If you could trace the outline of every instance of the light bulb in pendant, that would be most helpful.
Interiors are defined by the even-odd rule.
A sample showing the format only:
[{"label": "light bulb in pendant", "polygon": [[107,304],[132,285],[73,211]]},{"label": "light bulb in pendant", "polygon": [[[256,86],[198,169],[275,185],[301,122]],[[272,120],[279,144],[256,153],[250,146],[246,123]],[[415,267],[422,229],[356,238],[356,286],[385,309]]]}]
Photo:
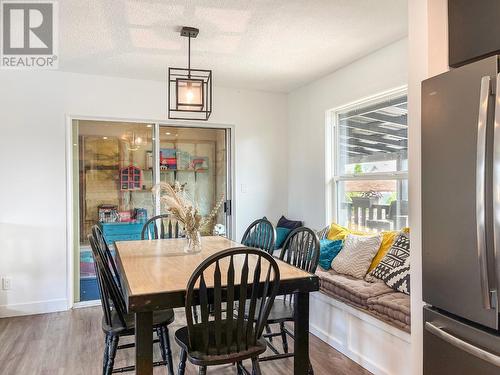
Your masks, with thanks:
[{"label": "light bulb in pendant", "polygon": [[188,88],[188,90],[186,92],[186,102],[190,104],[192,103],[194,98],[194,94],[191,89],[192,88]]},{"label": "light bulb in pendant", "polygon": [[203,107],[203,81],[194,79],[178,79],[177,82],[178,107],[178,109],[185,110],[192,110]]}]

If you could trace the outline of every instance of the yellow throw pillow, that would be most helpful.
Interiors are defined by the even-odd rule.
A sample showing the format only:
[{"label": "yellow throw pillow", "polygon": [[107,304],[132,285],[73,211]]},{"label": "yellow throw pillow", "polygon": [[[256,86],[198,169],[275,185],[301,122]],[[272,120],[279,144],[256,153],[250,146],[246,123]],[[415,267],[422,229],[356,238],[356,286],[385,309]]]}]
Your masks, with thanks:
[{"label": "yellow throw pillow", "polygon": [[382,240],[381,245],[377,253],[373,259],[367,273],[371,272],[380,262],[387,253],[393,244],[396,237],[400,232],[409,233],[409,228],[405,227],[400,231],[392,231],[382,232]]},{"label": "yellow throw pillow", "polygon": [[337,240],[344,240],[347,234],[349,234],[349,230],[346,228],[334,223],[332,223],[330,227],[327,235],[327,239],[332,241]]},{"label": "yellow throw pillow", "polygon": [[329,231],[327,235],[327,239],[334,241],[335,240],[344,240],[345,238],[348,234],[363,235],[372,235],[375,233],[370,233],[358,231],[355,231],[345,227],[339,225],[335,223],[332,223],[329,229]]}]

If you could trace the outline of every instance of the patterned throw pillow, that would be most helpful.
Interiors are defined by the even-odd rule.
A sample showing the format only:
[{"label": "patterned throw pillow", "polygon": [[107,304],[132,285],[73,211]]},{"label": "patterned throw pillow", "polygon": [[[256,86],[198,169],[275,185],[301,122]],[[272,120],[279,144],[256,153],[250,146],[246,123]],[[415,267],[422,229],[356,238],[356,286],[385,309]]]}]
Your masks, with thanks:
[{"label": "patterned throw pillow", "polygon": [[374,269],[364,278],[368,281],[373,281],[376,279],[384,280],[385,277],[396,267],[401,266],[410,255],[410,241],[408,237],[405,233],[400,233],[396,238],[390,249],[380,262],[375,269]]},{"label": "patterned throw pillow", "polygon": [[380,246],[382,238],[380,235],[370,236],[363,236],[351,234],[348,234],[345,239],[343,248],[337,256],[333,260],[332,265],[332,269],[338,273],[350,275],[360,279],[365,276],[372,260]]},{"label": "patterned throw pillow", "polygon": [[[381,232],[382,236],[382,243],[380,248],[373,260],[368,271],[369,272],[376,268],[376,267],[387,253],[390,249],[396,238],[402,231],[385,231]],[[404,228],[403,231],[408,228]]]},{"label": "patterned throw pillow", "polygon": [[321,230],[316,232],[317,235],[319,240],[327,239],[327,235],[330,228],[330,226],[327,226]]},{"label": "patterned throw pillow", "polygon": [[383,281],[390,287],[395,290],[410,295],[410,258],[407,258],[403,264],[394,268],[388,273],[384,276]]}]

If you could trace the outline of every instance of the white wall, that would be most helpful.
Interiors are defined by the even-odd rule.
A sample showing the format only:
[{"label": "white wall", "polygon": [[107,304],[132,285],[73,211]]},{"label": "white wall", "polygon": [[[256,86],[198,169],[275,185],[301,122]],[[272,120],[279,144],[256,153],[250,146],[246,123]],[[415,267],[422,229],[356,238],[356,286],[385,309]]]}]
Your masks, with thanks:
[{"label": "white wall", "polygon": [[357,61],[321,79],[296,90],[290,93],[288,104],[288,156],[289,160],[288,169],[288,212],[291,217],[305,220],[306,225],[318,229],[326,225],[326,198],[325,191],[326,187],[325,160],[325,112],[330,109],[338,107],[388,90],[406,85],[408,81],[407,70],[407,40],[403,39]]},{"label": "white wall", "polygon": [[[0,71],[0,275],[12,277],[12,290],[0,292],[0,317],[25,313],[34,313],[67,308],[67,259],[66,236],[67,228],[66,205],[66,114],[78,115],[159,120],[166,119],[166,84],[162,82],[144,81],[57,72],[40,72]],[[220,88],[214,88],[214,112],[209,122],[236,125],[236,238],[240,238],[244,229],[253,219],[266,215],[274,220],[287,210],[286,125],[286,95]],[[247,184],[247,193],[241,193],[240,184]]]},{"label": "white wall", "polygon": [[421,193],[421,82],[425,79],[448,70],[447,10],[447,0],[410,0],[408,5],[409,19],[409,92],[408,96],[409,104],[408,108],[409,122],[409,220],[411,228],[411,252],[410,256],[411,268],[411,309],[412,323],[411,327],[412,349],[412,374],[419,375],[423,370],[423,334],[422,269]]},{"label": "white wall", "polygon": [[421,221],[421,129],[420,125],[421,115],[421,81],[426,78],[428,73],[427,58],[427,1],[410,1],[408,11],[413,16],[409,18],[409,76],[408,97],[409,101],[408,110],[409,138],[409,220],[411,228],[410,236],[411,246],[410,260],[411,264],[411,310],[412,322],[411,326],[412,344],[412,373],[416,375],[421,374],[423,370],[423,347],[423,323],[422,298]]}]

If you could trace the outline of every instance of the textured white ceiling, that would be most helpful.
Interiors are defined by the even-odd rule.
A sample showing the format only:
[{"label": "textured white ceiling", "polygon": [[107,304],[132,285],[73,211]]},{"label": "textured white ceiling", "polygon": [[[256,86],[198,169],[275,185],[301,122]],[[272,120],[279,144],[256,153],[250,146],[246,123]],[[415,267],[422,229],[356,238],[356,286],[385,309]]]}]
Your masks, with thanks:
[{"label": "textured white ceiling", "polygon": [[165,80],[167,66],[182,67],[187,66],[187,39],[179,36],[179,29],[184,25],[200,28],[200,36],[192,41],[192,68],[213,69],[215,85],[221,86],[287,92],[318,78],[407,35],[407,0],[193,0],[179,1],[84,0],[60,0],[60,70],[154,80]]}]

